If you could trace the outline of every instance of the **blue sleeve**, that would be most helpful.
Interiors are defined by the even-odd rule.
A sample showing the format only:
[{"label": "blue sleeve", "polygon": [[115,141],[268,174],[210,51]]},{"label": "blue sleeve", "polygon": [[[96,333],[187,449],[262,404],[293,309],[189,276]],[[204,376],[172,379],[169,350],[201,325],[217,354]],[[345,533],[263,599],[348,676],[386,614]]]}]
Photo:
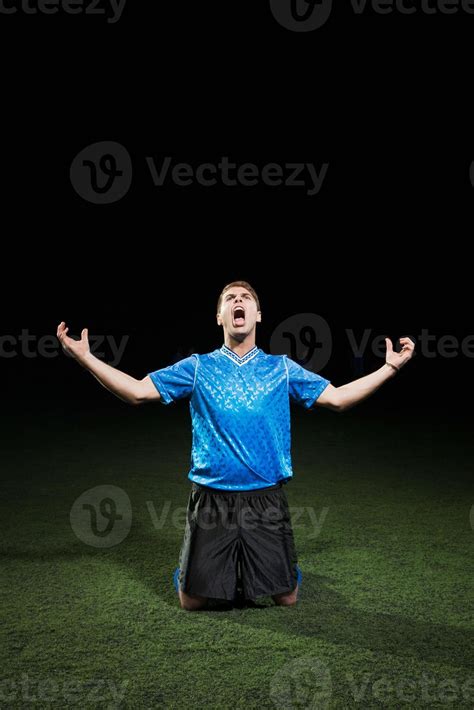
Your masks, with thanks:
[{"label": "blue sleeve", "polygon": [[287,368],[289,396],[291,400],[307,409],[312,407],[320,395],[330,382],[330,381],[315,373],[304,368],[287,356],[283,356]]},{"label": "blue sleeve", "polygon": [[148,374],[161,396],[161,400],[164,404],[168,404],[177,400],[191,396],[193,392],[198,359],[196,354],[183,359],[172,365],[150,373]]}]

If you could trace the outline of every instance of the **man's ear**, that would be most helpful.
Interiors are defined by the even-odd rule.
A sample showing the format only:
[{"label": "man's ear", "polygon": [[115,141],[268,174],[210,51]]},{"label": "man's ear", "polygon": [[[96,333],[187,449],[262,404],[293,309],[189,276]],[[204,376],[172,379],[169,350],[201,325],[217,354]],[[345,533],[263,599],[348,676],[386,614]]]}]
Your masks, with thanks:
[{"label": "man's ear", "polygon": [[222,325],[222,319],[220,313],[217,313],[216,317],[217,321],[217,325],[220,326]]},{"label": "man's ear", "polygon": [[262,321],[261,312],[262,311],[257,311],[257,315],[256,322],[260,322]]}]

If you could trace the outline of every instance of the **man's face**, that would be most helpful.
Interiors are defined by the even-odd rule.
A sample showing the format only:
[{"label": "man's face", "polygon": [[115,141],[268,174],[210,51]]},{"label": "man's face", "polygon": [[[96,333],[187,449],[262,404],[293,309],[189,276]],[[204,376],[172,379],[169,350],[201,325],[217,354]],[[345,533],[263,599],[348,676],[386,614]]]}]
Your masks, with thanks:
[{"label": "man's face", "polygon": [[229,333],[232,337],[239,341],[243,341],[255,328],[257,322],[261,322],[261,312],[257,310],[257,305],[251,293],[243,287],[237,286],[229,289],[225,292],[221,300],[220,311],[217,315],[217,324],[223,326],[225,332]]}]

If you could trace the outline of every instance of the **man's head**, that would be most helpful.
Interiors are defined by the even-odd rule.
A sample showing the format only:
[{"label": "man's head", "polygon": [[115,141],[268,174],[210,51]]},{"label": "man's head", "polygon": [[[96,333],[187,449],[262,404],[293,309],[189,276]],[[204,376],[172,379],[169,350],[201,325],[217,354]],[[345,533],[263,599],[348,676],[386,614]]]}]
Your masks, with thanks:
[{"label": "man's head", "polygon": [[242,281],[235,281],[225,286],[219,298],[217,306],[217,323],[224,328],[224,333],[228,333],[234,339],[241,342],[253,332],[255,335],[256,323],[261,321],[261,314],[259,300],[257,294],[253,288],[248,282]]}]

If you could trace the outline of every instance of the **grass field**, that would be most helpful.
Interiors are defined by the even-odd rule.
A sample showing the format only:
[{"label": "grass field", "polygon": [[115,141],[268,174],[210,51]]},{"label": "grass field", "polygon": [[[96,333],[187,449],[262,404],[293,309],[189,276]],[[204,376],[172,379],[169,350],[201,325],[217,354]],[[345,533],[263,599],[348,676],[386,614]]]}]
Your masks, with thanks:
[{"label": "grass field", "polygon": [[[295,477],[286,490],[294,518],[294,532],[304,581],[296,608],[275,607],[269,598],[261,598],[259,608],[191,612],[181,611],[172,582],[182,538],[189,483],[187,478],[191,437],[186,405],[173,408],[112,406],[87,410],[79,405],[48,410],[35,407],[21,413],[23,433],[14,429],[21,412],[4,421],[4,481],[1,505],[1,707],[205,708],[474,707],[473,556],[474,532],[469,521],[473,496],[470,433],[452,418],[441,421],[435,414],[407,419],[372,402],[345,414],[293,412],[293,458]],[[118,486],[130,500],[131,514],[121,520],[125,539],[112,547],[95,547],[77,537],[69,518],[74,501],[86,491],[99,485]]]}]

